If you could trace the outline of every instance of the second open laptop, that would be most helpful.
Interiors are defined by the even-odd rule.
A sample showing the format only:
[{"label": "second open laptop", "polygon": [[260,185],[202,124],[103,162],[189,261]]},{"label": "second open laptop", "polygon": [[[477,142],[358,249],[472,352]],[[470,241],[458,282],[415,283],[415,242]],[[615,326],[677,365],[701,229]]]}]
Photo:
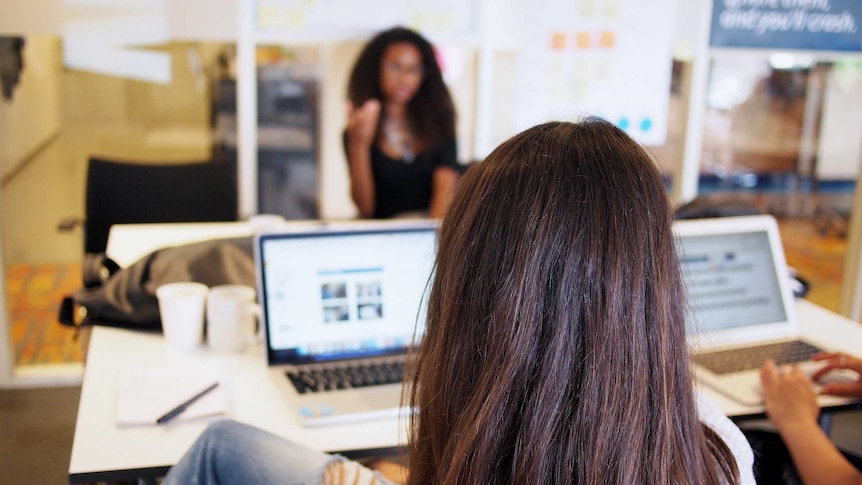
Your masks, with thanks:
[{"label": "second open laptop", "polygon": [[789,276],[777,223],[771,215],[715,218],[678,221],[675,226],[681,268],[690,306],[687,318],[687,328],[696,378],[708,386],[743,404],[756,405],[762,403],[759,375],[759,368],[770,357],[780,364],[800,363],[804,366],[811,365],[809,357],[823,349],[800,338],[794,299],[789,283]]},{"label": "second open laptop", "polygon": [[430,221],[396,221],[391,223],[345,224],[255,236],[255,257],[269,374],[302,424],[314,426],[393,416],[405,410],[400,406],[404,360],[413,339],[421,337],[425,318],[425,297],[436,251],[436,226]]}]

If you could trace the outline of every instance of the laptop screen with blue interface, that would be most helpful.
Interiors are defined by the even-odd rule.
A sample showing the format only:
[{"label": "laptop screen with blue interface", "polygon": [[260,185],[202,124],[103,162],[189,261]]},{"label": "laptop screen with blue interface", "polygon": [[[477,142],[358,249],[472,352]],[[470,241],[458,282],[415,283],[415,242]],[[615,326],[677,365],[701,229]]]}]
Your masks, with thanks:
[{"label": "laptop screen with blue interface", "polygon": [[263,295],[261,299],[270,363],[297,364],[404,353],[415,337],[420,337],[424,328],[425,298],[435,254],[435,230],[430,227],[405,229],[340,231],[323,231],[311,233],[262,235],[259,241],[259,268]]}]

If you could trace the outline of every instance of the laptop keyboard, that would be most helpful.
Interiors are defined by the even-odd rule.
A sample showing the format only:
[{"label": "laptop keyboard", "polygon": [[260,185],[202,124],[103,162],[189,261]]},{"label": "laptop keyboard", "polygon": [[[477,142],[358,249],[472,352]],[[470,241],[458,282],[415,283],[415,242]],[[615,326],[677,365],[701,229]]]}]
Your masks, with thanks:
[{"label": "laptop keyboard", "polygon": [[815,354],[822,351],[820,349],[801,341],[791,341],[772,344],[698,354],[693,355],[693,361],[716,374],[725,374],[756,369],[762,366],[767,359],[773,359],[778,364],[790,364],[809,360]]},{"label": "laptop keyboard", "polygon": [[404,362],[393,362],[368,365],[359,365],[350,367],[287,371],[285,373],[299,393],[303,393],[337,390],[396,383],[401,383],[403,379],[404,367]]}]

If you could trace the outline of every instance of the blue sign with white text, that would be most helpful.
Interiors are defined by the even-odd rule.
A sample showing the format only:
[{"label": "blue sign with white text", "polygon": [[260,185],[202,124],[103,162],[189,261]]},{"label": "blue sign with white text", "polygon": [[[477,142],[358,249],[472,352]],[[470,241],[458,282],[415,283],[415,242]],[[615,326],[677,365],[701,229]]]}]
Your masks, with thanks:
[{"label": "blue sign with white text", "polygon": [[862,52],[862,34],[859,23],[862,19],[862,1],[858,0],[714,0],[710,40],[710,48],[747,48]]}]

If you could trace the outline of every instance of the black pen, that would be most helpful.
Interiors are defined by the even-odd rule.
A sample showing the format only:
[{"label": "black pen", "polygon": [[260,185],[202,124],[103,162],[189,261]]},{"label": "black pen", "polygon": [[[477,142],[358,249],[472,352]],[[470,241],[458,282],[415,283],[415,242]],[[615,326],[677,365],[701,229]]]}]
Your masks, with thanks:
[{"label": "black pen", "polygon": [[187,410],[188,407],[201,398],[216,388],[219,384],[219,382],[215,382],[204,389],[165,414],[156,420],[156,424],[164,424]]}]

